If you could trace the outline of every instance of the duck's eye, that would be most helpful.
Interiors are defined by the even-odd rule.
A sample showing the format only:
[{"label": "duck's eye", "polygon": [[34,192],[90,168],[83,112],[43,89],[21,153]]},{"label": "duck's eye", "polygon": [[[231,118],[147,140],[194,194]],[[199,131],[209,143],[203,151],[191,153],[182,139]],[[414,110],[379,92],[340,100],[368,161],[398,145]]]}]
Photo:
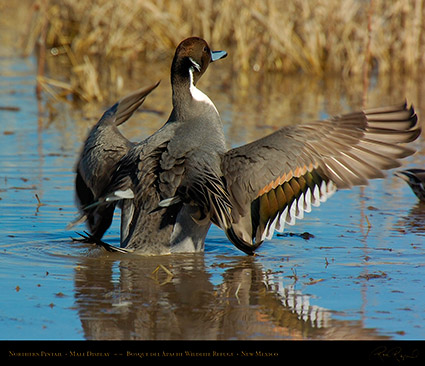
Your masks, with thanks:
[{"label": "duck's eye", "polygon": [[204,46],[203,52],[208,52],[208,47],[206,46]]}]

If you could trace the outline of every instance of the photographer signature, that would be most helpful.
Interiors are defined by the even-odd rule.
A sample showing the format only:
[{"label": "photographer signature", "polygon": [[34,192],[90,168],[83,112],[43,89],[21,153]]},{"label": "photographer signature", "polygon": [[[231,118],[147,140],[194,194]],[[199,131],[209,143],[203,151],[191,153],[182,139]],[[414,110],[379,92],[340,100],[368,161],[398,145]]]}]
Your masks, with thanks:
[{"label": "photographer signature", "polygon": [[415,359],[419,358],[420,354],[419,349],[414,349],[409,352],[404,352],[403,348],[398,346],[390,348],[386,346],[379,346],[371,352],[370,357],[373,358],[377,358],[383,361],[390,359],[392,359],[399,363],[409,359]]}]

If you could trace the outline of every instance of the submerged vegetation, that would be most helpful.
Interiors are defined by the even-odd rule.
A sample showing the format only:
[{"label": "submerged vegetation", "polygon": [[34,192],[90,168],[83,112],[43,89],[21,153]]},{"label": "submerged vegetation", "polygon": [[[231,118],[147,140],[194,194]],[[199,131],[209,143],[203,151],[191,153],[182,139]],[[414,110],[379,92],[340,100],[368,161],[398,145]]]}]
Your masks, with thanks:
[{"label": "submerged vegetation", "polygon": [[[419,73],[424,63],[425,39],[424,24],[425,4],[424,0],[308,0],[279,1],[275,0],[100,0],[86,1],[64,0],[35,0],[25,43],[25,53],[29,54],[37,47],[40,66],[39,84],[47,91],[60,90],[65,94],[73,94],[84,100],[101,100],[106,97],[106,88],[102,88],[104,76],[98,74],[99,65],[109,68],[107,82],[119,89],[122,77],[136,70],[140,62],[168,59],[179,42],[188,36],[197,35],[204,38],[214,47],[224,48],[232,52],[232,67],[240,73],[270,71],[289,73],[301,72],[317,76],[332,74],[363,77],[375,69],[379,73]],[[64,80],[52,80],[43,74],[45,59],[66,60],[68,75]]]}]

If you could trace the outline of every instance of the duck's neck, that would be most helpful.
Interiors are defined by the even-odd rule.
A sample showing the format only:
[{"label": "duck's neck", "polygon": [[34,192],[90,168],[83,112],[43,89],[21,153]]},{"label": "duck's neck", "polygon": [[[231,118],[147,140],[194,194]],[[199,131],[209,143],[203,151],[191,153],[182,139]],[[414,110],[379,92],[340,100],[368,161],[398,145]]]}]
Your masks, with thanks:
[{"label": "duck's neck", "polygon": [[196,118],[199,115],[205,113],[213,113],[218,115],[218,111],[209,97],[196,87],[196,81],[194,75],[194,68],[189,68],[186,73],[178,73],[176,72],[172,73],[172,93],[173,109],[172,116],[174,120],[179,121],[187,120],[192,118]]}]

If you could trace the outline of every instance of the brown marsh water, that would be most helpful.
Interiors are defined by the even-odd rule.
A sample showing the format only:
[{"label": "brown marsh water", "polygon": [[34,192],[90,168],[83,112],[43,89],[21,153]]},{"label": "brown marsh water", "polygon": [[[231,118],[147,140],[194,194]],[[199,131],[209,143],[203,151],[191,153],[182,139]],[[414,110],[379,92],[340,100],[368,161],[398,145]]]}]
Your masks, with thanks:
[{"label": "brown marsh water", "polygon": [[[262,244],[256,257],[248,257],[231,245],[220,230],[213,226],[207,238],[205,253],[147,258],[105,253],[89,245],[71,241],[78,235],[65,229],[76,213],[73,194],[73,166],[86,132],[107,106],[88,106],[54,101],[46,95],[40,102],[35,98],[36,66],[34,58],[19,58],[13,53],[5,53],[0,59],[0,281],[2,292],[0,303],[0,326],[2,339],[107,340],[155,340],[352,339],[425,339],[425,207],[420,205],[406,184],[389,174],[387,179],[374,181],[368,187],[339,192],[284,234]],[[230,145],[237,145],[261,136],[285,124],[347,111],[361,106],[361,83],[348,83],[344,80],[313,80],[304,76],[254,75],[247,83],[231,73],[230,56],[220,65],[213,65],[199,85],[212,99],[221,113]],[[142,111],[123,127],[124,134],[135,141],[155,131],[170,111],[169,65],[150,65],[158,74],[146,73],[133,79],[127,91],[162,80],[162,84],[146,102]],[[398,102],[406,97],[421,109],[421,90],[415,81],[381,80],[370,87],[368,106]],[[406,166],[423,166],[423,138],[414,144],[420,152],[405,161]],[[117,219],[104,240],[118,245],[119,232]]]}]

